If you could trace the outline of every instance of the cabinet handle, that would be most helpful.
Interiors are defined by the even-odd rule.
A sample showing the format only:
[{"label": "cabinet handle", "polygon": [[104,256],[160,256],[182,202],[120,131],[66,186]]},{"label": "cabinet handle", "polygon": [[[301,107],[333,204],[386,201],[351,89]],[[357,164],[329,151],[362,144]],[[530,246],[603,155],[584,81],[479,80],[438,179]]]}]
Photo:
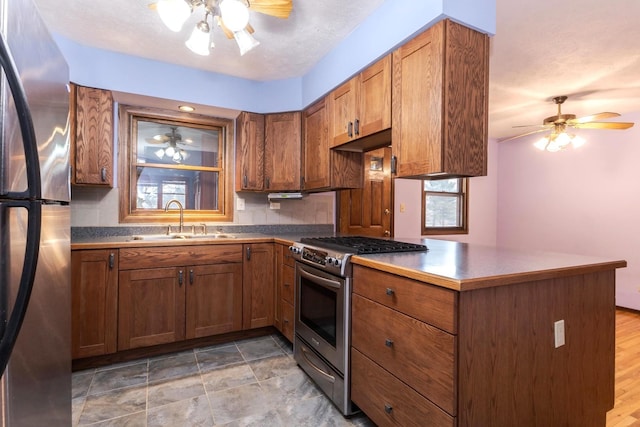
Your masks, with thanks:
[{"label": "cabinet handle", "polygon": [[393,407],[389,404],[385,404],[384,406],[384,410],[387,414],[391,414],[393,410]]},{"label": "cabinet handle", "polygon": [[246,257],[247,261],[250,261],[251,257],[251,247],[249,246],[247,246],[246,251]]},{"label": "cabinet handle", "polygon": [[108,260],[109,269],[112,270],[113,270],[115,262],[115,255],[112,251],[109,256],[109,262]]},{"label": "cabinet handle", "polygon": [[385,342],[385,346],[392,348],[394,344],[393,340],[389,339],[386,339]]},{"label": "cabinet handle", "polygon": [[349,138],[353,137],[353,124],[350,120],[350,122],[348,122],[348,136]]},{"label": "cabinet handle", "polygon": [[178,279],[179,286],[181,287],[183,283],[184,278],[184,274],[183,270],[179,270]]},{"label": "cabinet handle", "polygon": [[192,286],[194,282],[194,270],[192,269],[190,269],[189,274],[189,282]]},{"label": "cabinet handle", "polygon": [[246,174],[246,172],[243,176],[243,185],[242,183],[243,188],[246,188],[248,185],[248,178]]},{"label": "cabinet handle", "polygon": [[356,136],[360,135],[359,134],[359,119],[355,119],[354,130]]},{"label": "cabinet handle", "polygon": [[386,295],[391,296],[392,296],[396,293],[395,292],[394,290],[390,288],[386,288]]},{"label": "cabinet handle", "polygon": [[397,156],[393,155],[392,155],[390,164],[391,170],[391,174],[396,174],[397,172]]},{"label": "cabinet handle", "polygon": [[266,177],[266,188],[269,189],[270,187],[270,181],[269,177]]},{"label": "cabinet handle", "polygon": [[106,167],[102,167],[101,170],[101,178],[102,182],[106,182],[107,180],[107,172]]}]

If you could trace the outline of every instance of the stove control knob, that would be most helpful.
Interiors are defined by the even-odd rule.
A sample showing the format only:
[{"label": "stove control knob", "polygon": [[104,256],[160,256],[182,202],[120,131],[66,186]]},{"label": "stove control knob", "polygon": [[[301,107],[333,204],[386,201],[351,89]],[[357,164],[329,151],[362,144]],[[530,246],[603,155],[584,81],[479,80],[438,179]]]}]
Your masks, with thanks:
[{"label": "stove control knob", "polygon": [[340,266],[342,262],[340,259],[332,257],[327,257],[326,262],[327,260],[327,264],[337,267],[341,267]]},{"label": "stove control knob", "polygon": [[299,248],[295,246],[289,246],[289,250],[294,254],[299,254],[301,252],[300,248]]}]

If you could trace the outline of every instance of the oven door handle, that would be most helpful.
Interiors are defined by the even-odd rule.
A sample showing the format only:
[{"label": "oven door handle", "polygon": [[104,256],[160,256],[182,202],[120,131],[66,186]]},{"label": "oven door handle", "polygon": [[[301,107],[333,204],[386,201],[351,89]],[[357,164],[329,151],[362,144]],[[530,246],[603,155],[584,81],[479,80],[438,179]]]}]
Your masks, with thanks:
[{"label": "oven door handle", "polygon": [[302,277],[306,278],[318,284],[328,287],[336,289],[341,289],[342,283],[338,281],[332,280],[322,277],[313,274],[304,269],[304,267],[300,266],[299,271]]},{"label": "oven door handle", "polygon": [[302,355],[307,363],[315,370],[320,374],[325,377],[332,383],[335,383],[335,377],[329,374],[328,374],[319,367],[314,363],[310,359],[308,356],[309,352],[306,348],[302,347],[301,346],[302,351]]}]

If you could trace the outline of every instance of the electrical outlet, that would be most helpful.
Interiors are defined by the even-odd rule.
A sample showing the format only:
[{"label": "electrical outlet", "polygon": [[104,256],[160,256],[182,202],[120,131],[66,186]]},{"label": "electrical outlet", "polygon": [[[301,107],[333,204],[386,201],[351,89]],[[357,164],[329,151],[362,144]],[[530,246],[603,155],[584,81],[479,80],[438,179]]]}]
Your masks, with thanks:
[{"label": "electrical outlet", "polygon": [[270,209],[275,210],[280,209],[280,203],[278,202],[270,202]]},{"label": "electrical outlet", "polygon": [[559,320],[554,323],[554,332],[555,344],[555,348],[561,347],[561,346],[565,345],[565,327],[564,320]]},{"label": "electrical outlet", "polygon": [[236,208],[238,211],[242,211],[245,210],[245,201],[243,198],[239,198],[239,196],[236,200]]}]

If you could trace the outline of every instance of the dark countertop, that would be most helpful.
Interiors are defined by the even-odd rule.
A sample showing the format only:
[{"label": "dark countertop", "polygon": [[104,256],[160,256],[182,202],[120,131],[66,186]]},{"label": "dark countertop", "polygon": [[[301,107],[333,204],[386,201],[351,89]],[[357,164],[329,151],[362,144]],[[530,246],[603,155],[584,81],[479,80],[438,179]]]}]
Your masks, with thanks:
[{"label": "dark countertop", "polygon": [[425,244],[430,249],[426,252],[415,252],[352,256],[352,264],[366,266],[379,270],[460,291],[464,291],[489,287],[519,283],[527,281],[582,274],[609,270],[626,267],[626,261],[606,258],[539,251],[510,249],[431,239],[398,239],[407,242]]}]

